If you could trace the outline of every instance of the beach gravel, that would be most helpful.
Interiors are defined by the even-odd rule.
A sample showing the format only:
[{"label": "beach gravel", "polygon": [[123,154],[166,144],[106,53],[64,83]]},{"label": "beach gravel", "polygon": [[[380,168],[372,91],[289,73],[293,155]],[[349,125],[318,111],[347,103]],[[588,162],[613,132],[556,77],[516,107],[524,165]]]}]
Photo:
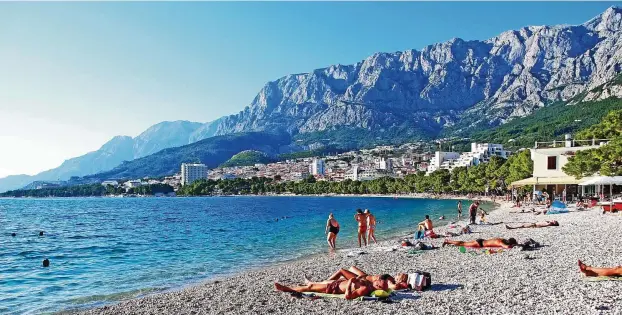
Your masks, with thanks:
[{"label": "beach gravel", "polygon": [[[178,291],[156,294],[111,305],[82,311],[85,314],[622,314],[622,281],[587,282],[576,265],[579,258],[589,265],[602,266],[622,266],[622,247],[620,243],[622,228],[622,216],[613,214],[603,215],[597,210],[581,211],[555,215],[537,215],[530,213],[510,213],[510,206],[505,204],[489,215],[489,221],[513,224],[555,219],[561,223],[559,227],[507,230],[503,224],[473,226],[473,234],[450,238],[458,240],[472,240],[478,238],[513,237],[520,241],[530,237],[544,245],[540,250],[526,251],[514,249],[490,255],[462,253],[455,247],[446,247],[417,254],[408,254],[405,250],[384,251],[399,244],[397,239],[388,240],[364,249],[365,254],[347,255],[356,250],[341,250],[332,254],[328,253],[241,274],[224,279],[200,284]],[[432,273],[432,290],[401,296],[393,303],[299,298],[274,290],[274,281],[287,285],[303,284],[305,275],[314,280],[323,280],[339,268],[347,268],[353,265],[373,274],[424,271]],[[442,238],[428,242],[440,247]],[[442,234],[446,228],[438,228]]]}]

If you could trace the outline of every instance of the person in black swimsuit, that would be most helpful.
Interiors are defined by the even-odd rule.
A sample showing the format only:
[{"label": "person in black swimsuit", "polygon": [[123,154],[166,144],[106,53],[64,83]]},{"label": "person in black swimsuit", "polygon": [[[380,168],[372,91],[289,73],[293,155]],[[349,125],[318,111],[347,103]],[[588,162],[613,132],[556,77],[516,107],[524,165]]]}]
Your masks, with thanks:
[{"label": "person in black swimsuit", "polygon": [[333,213],[330,213],[326,224],[325,230],[325,234],[327,234],[327,241],[331,250],[336,248],[336,239],[337,235],[339,232],[339,224],[335,218],[334,219]]}]

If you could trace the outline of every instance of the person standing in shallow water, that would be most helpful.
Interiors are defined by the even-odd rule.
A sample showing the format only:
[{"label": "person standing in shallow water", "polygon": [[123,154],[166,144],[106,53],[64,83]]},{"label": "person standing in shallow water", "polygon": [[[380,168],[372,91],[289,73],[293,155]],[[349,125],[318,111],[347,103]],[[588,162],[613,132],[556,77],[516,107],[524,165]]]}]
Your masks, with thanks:
[{"label": "person standing in shallow water", "polygon": [[458,219],[462,218],[461,217],[462,211],[462,204],[461,200],[458,200],[457,205],[458,215]]},{"label": "person standing in shallow water", "polygon": [[336,239],[337,235],[339,232],[339,224],[335,218],[334,219],[333,213],[330,213],[326,224],[325,233],[327,236],[327,241],[331,250],[336,248]]},{"label": "person standing in shallow water", "polygon": [[371,242],[372,239],[376,245],[377,243],[375,235],[376,224],[376,220],[375,216],[371,213],[369,209],[365,209],[365,214],[367,217],[367,225],[368,229],[367,242]]},{"label": "person standing in shallow water", "polygon": [[475,224],[476,217],[479,206],[479,201],[474,201],[469,208],[470,222],[470,224]]},{"label": "person standing in shallow water", "polygon": [[357,209],[354,218],[358,223],[358,237],[359,247],[363,247],[362,246],[363,243],[366,247],[367,245],[367,217],[363,212],[361,209]]}]

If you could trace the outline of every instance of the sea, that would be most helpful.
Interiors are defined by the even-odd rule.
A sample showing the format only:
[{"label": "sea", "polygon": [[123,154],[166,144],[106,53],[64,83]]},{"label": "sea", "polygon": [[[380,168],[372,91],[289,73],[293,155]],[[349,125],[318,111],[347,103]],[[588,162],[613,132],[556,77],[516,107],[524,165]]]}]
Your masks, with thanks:
[{"label": "sea", "polygon": [[[457,216],[455,200],[443,200],[400,198],[250,196],[246,197],[144,198],[28,198],[0,199],[0,314],[36,314],[94,307],[152,293],[179,288],[195,283],[314,254],[328,253],[324,228],[329,212],[333,213],[342,227],[337,240],[337,249],[356,246],[356,223],[353,218],[357,208],[368,208],[377,218],[377,236],[379,240],[412,233],[426,213],[434,220],[445,214],[449,222]],[[50,267],[42,266],[43,259],[49,259]]]}]

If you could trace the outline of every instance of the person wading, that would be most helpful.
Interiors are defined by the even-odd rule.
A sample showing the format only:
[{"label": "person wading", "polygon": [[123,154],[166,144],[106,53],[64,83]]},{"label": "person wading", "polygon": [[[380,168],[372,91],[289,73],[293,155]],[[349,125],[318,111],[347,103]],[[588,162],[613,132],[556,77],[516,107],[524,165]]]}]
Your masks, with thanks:
[{"label": "person wading", "polygon": [[363,243],[366,247],[367,245],[367,234],[366,236],[367,228],[367,217],[363,212],[361,209],[357,209],[357,214],[355,214],[354,218],[358,223],[358,239],[359,247],[362,247]]}]

